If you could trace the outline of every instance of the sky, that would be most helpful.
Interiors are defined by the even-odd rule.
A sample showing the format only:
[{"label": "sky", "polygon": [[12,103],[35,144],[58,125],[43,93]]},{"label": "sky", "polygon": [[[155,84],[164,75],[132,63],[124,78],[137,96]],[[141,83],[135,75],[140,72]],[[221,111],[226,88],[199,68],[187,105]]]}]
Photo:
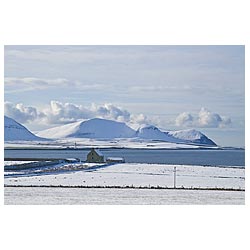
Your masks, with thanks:
[{"label": "sky", "polygon": [[76,121],[82,119],[97,117],[125,122],[135,128],[143,124],[152,124],[163,130],[178,130],[194,128],[204,133],[219,145],[226,146],[245,146],[245,46],[123,46],[119,46],[5,46],[5,78],[4,82],[5,104],[5,114],[23,124],[32,131],[36,131]]}]

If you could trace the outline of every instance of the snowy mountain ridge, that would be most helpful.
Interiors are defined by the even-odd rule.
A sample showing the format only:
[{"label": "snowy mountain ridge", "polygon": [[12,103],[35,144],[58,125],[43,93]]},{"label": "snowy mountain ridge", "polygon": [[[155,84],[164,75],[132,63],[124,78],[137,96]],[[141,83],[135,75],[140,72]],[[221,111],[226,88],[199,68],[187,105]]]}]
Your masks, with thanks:
[{"label": "snowy mountain ridge", "polygon": [[135,136],[144,139],[149,139],[162,141],[166,141],[176,143],[180,143],[183,141],[178,138],[172,137],[174,136],[169,136],[168,134],[163,132],[156,127],[152,125],[144,125],[137,130]]},{"label": "snowy mountain ridge", "polygon": [[189,130],[171,131],[164,132],[166,133],[170,136],[180,139],[184,143],[186,142],[198,144],[205,144],[212,145],[216,146],[216,143],[214,142],[206,136],[199,131],[198,131],[194,129],[187,129]]},{"label": "snowy mountain ridge", "polygon": [[103,139],[111,139],[132,138],[142,140],[160,141],[165,142],[187,144],[192,144],[216,146],[214,142],[199,131],[193,129],[176,131],[162,131],[154,125],[142,125],[139,129],[135,130],[126,125],[125,123],[116,121],[97,118],[87,120],[83,120],[68,124],[59,126],[45,130],[39,132],[35,135],[22,125],[10,118],[5,116],[5,141],[31,140],[32,141],[47,140],[43,138],[54,139],[76,138]]},{"label": "snowy mountain ridge", "polygon": [[94,118],[88,120],[75,122],[75,123],[68,124],[38,132],[37,134],[42,137],[54,139],[65,138],[88,138],[103,139],[126,138],[136,138],[150,140],[156,140],[168,142],[173,143],[187,143],[200,144],[211,145],[216,146],[216,144],[199,131],[193,129],[189,130],[173,131],[166,131],[164,132],[155,126],[151,125],[143,125],[136,131],[131,128],[124,123],[115,121],[98,118]]}]

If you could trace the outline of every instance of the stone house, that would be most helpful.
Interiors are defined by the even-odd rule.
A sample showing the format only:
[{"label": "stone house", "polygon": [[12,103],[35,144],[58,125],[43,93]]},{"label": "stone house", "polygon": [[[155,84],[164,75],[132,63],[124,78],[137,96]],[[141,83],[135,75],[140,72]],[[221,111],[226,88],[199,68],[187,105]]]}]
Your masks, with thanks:
[{"label": "stone house", "polygon": [[90,152],[88,153],[87,158],[87,162],[92,163],[104,163],[104,157],[103,155],[99,150],[92,148]]}]

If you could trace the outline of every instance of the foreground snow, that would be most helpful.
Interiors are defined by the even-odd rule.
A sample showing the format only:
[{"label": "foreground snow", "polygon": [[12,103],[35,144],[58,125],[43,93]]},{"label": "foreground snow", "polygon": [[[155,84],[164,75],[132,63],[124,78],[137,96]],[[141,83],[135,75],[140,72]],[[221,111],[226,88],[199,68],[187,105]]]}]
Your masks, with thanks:
[{"label": "foreground snow", "polygon": [[[138,187],[142,186],[167,187],[173,187],[173,171],[175,166],[177,170],[176,186],[180,187],[223,188],[245,188],[245,169],[231,167],[227,168],[196,166],[176,165],[154,164],[145,164],[127,163],[111,165],[91,165],[78,163],[76,164],[59,164],[58,167],[55,166],[51,169],[45,171],[37,170],[33,171],[29,170],[17,173],[13,172],[5,172],[5,185],[25,185],[40,186],[38,185],[53,186],[59,185],[68,186],[133,186]],[[15,175],[19,173],[21,175]]]},{"label": "foreground snow", "polygon": [[[130,204],[158,204],[232,204],[245,204],[244,191],[198,190],[166,189],[134,189],[138,187],[173,187],[173,171],[175,166],[177,170],[177,187],[224,188],[244,189],[245,185],[245,172],[243,168],[230,167],[226,168],[197,166],[153,164],[143,164],[127,163],[111,165],[99,164],[74,163],[72,164],[60,164],[46,168],[31,169],[19,171],[6,171],[4,180],[5,184],[5,204]],[[108,188],[112,186],[121,187],[132,186],[133,188]],[[96,188],[101,186],[106,188]],[[92,187],[90,188],[80,188],[82,187]]]},{"label": "foreground snow", "polygon": [[4,194],[5,192],[5,205],[31,205],[35,204],[44,205],[56,204],[71,205],[75,204],[78,205],[133,205],[163,205],[194,204],[224,205],[245,204],[245,192],[233,191],[186,190],[163,190],[119,189],[105,189],[95,188],[91,189],[77,188],[36,188],[23,187],[25,188],[17,187],[5,187]]}]

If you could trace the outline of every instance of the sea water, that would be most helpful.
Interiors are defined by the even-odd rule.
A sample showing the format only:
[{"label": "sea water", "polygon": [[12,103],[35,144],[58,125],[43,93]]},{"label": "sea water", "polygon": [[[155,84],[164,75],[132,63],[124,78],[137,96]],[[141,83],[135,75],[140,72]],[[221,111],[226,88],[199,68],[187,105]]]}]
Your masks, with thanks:
[{"label": "sea water", "polygon": [[[236,150],[232,149],[226,150],[206,150],[190,149],[186,150],[166,149],[158,149],[160,150],[152,149],[101,149],[100,151],[103,153],[105,157],[124,157],[126,162],[131,163],[145,163],[168,164],[194,165],[217,166],[234,166],[245,167],[245,150]],[[4,154],[5,158],[74,158],[78,158],[82,160],[82,161],[86,160],[87,155],[90,150],[84,149],[63,149],[59,150],[43,149],[6,149]]]}]

